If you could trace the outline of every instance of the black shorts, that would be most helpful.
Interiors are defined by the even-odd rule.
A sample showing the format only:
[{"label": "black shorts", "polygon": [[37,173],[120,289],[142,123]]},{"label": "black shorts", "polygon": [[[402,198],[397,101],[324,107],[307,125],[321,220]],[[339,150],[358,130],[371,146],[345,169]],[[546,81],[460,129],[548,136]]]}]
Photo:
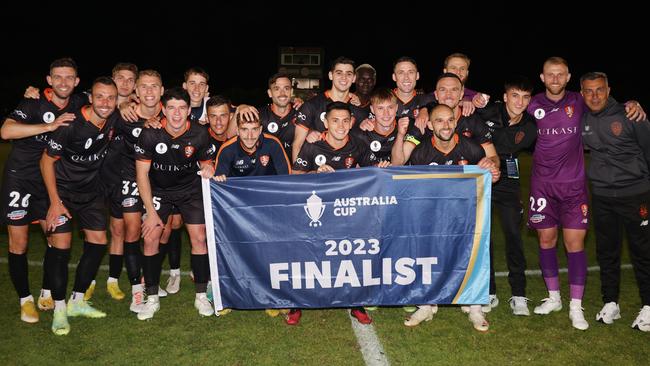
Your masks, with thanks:
[{"label": "black shorts", "polygon": [[[76,220],[80,229],[84,229],[96,231],[105,231],[107,226],[107,218],[105,212],[105,202],[104,197],[100,192],[94,193],[88,193],[82,194],[64,191],[59,188],[59,194],[64,205],[68,210],[72,216],[73,220]],[[54,233],[65,233],[72,232],[72,224],[71,220],[64,220],[65,222],[55,228]]]},{"label": "black shorts", "polygon": [[175,207],[180,213],[185,224],[205,224],[205,220],[203,206],[203,200],[201,191],[190,190],[189,192],[175,193],[171,194],[167,192],[160,194],[156,191],[154,199],[154,205],[157,206],[155,201],[159,196],[159,208],[156,209],[161,220],[165,223],[170,215],[175,213]]},{"label": "black shorts", "polygon": [[30,224],[33,220],[45,220],[49,206],[49,198],[42,179],[33,180],[20,179],[5,173],[2,183],[0,203],[0,208],[1,212],[0,221],[4,224],[14,226],[21,226]]},{"label": "black shorts", "polygon": [[122,213],[144,213],[145,211],[143,203],[139,195],[139,191],[138,189],[137,182],[134,180],[123,179],[121,185],[119,188],[119,204],[121,208]]}]

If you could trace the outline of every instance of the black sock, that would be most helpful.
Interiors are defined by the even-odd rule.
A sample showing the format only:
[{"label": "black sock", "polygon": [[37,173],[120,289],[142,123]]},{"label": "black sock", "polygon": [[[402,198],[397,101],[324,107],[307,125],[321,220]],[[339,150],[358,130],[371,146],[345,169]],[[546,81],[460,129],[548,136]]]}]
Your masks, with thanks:
[{"label": "black sock", "polygon": [[127,274],[129,281],[132,286],[139,284],[142,276],[141,272],[142,266],[142,254],[139,240],[134,242],[124,242],[124,260]]},{"label": "black sock", "polygon": [[162,267],[162,263],[163,263],[168,252],[168,250],[169,246],[168,243],[159,243],[159,253],[161,265],[161,269]]},{"label": "black sock", "polygon": [[26,253],[20,254],[16,254],[9,252],[8,255],[8,261],[10,278],[19,297],[19,298],[23,298],[29,296],[30,294],[28,278],[28,272],[27,257]]},{"label": "black sock", "polygon": [[91,283],[95,278],[103,257],[106,251],[106,245],[91,243],[84,241],[84,246],[83,253],[81,257],[76,271],[75,282],[73,287],[73,291],[83,293],[87,290]]},{"label": "black sock", "polygon": [[[43,269],[42,281],[42,285],[41,288],[44,289],[51,290],[51,285],[48,277],[46,274],[46,269],[45,271],[46,266],[46,262],[47,256],[44,256],[42,269]],[[46,253],[49,246],[46,241]]]},{"label": "black sock", "polygon": [[207,283],[209,279],[209,260],[207,254],[202,255],[198,255],[192,254],[191,257],[191,266],[194,276],[194,282],[198,284],[203,283]]},{"label": "black sock", "polygon": [[59,249],[52,247],[48,247],[46,251],[46,258],[45,262],[46,264],[45,271],[48,278],[53,299],[57,301],[65,300],[68,280],[68,266],[70,258],[70,249]]},{"label": "black sock", "polygon": [[161,258],[159,253],[151,256],[144,255],[144,259],[143,264],[145,283],[148,295],[157,295],[159,287],[161,271]]},{"label": "black sock", "polygon": [[114,254],[110,254],[109,259],[109,276],[113,278],[119,279],[120,276],[122,271],[123,262],[124,256],[122,255]]},{"label": "black sock", "polygon": [[180,269],[181,251],[181,228],[178,229],[172,229],[168,243],[168,257],[170,269]]}]

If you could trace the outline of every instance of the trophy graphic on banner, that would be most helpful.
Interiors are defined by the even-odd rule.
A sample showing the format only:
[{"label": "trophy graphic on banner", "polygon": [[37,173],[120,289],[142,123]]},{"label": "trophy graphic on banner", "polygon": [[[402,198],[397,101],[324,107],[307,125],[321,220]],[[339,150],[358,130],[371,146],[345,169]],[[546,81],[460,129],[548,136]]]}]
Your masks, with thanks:
[{"label": "trophy graphic on banner", "polygon": [[307,199],[307,204],[303,207],[307,215],[311,220],[308,226],[312,227],[323,226],[319,219],[322,217],[325,207],[322,202],[322,199],[316,195],[315,191],[312,191],[312,195]]}]

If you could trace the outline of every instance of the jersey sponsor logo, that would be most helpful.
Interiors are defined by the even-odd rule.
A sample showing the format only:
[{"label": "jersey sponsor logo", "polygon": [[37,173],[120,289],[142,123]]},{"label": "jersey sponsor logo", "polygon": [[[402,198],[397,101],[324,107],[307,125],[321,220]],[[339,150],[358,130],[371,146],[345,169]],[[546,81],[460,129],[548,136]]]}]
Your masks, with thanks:
[{"label": "jersey sponsor logo", "polygon": [[381,148],[382,146],[380,142],[376,140],[375,140],[370,143],[370,149],[374,152],[378,152]]},{"label": "jersey sponsor logo", "polygon": [[168,148],[166,144],[162,143],[158,143],[155,149],[158,154],[163,154],[167,152]]},{"label": "jersey sponsor logo", "polygon": [[305,167],[308,165],[308,162],[305,160],[299,157],[297,158],[295,163],[298,165]]},{"label": "jersey sponsor logo", "polygon": [[545,219],[545,215],[537,213],[537,214],[532,215],[530,218],[530,222],[536,224],[541,222]]},{"label": "jersey sponsor logo", "polygon": [[537,119],[541,119],[545,117],[545,111],[541,108],[539,108],[534,111],[534,117]]},{"label": "jersey sponsor logo", "polygon": [[571,104],[570,106],[565,106],[564,110],[567,116],[570,118],[573,116],[574,112],[574,108]]},{"label": "jersey sponsor logo", "polygon": [[49,112],[44,113],[42,117],[44,122],[47,123],[52,123],[55,119],[55,117],[54,113],[47,111]]},{"label": "jersey sponsor logo", "polygon": [[618,121],[613,121],[610,126],[612,133],[616,136],[620,136],[620,135],[622,132],[623,128],[622,123]]},{"label": "jersey sponsor logo", "polygon": [[263,155],[259,157],[261,165],[265,167],[267,166],[270,160],[270,159],[269,155]]},{"label": "jersey sponsor logo", "polygon": [[62,149],[62,145],[51,139],[48,141],[48,145],[49,145],[51,149],[56,150],[58,151]]},{"label": "jersey sponsor logo", "polygon": [[122,202],[122,207],[124,208],[133,207],[138,201],[138,199],[134,197],[127,197],[129,198],[125,198]]},{"label": "jersey sponsor logo", "polygon": [[27,211],[25,210],[17,210],[10,212],[7,214],[7,218],[11,220],[19,220],[23,218],[27,215]]},{"label": "jersey sponsor logo", "polygon": [[136,153],[143,154],[145,153],[144,149],[143,149],[136,144],[134,144],[134,150]]},{"label": "jersey sponsor logo", "polygon": [[93,141],[92,138],[88,138],[86,141],[84,148],[87,149],[91,147]]},{"label": "jersey sponsor logo", "polygon": [[23,111],[16,109],[13,113],[17,115],[21,118],[23,119],[27,119],[27,115]]},{"label": "jersey sponsor logo", "polygon": [[538,131],[538,135],[556,135],[575,134],[578,132],[577,129],[579,127],[558,127],[554,128],[540,128],[536,131]]},{"label": "jersey sponsor logo", "polygon": [[520,144],[523,140],[525,136],[525,133],[522,131],[518,131],[515,135],[515,136],[514,140],[515,144]]},{"label": "jersey sponsor logo", "polygon": [[134,128],[132,131],[132,135],[137,138],[140,134],[142,130],[142,128]]},{"label": "jersey sponsor logo", "polygon": [[588,205],[586,204],[581,204],[580,208],[583,216],[586,217],[587,217],[588,213]]},{"label": "jersey sponsor logo", "polygon": [[275,122],[270,122],[267,127],[267,129],[270,133],[274,133],[278,131],[278,124]]},{"label": "jersey sponsor logo", "polygon": [[320,117],[319,117],[322,122],[326,122],[325,121],[326,112],[322,112],[320,115]]},{"label": "jersey sponsor logo", "polygon": [[354,157],[350,156],[348,156],[347,158],[346,156],[344,163],[346,167],[347,168],[351,168],[355,162],[355,161]]},{"label": "jersey sponsor logo", "polygon": [[107,153],[107,150],[103,150],[102,152],[89,155],[72,155],[71,154],[70,159],[75,162],[92,162],[100,160],[104,158]]},{"label": "jersey sponsor logo", "polygon": [[186,158],[190,158],[194,153],[196,150],[197,149],[193,146],[189,145],[184,147],[184,154]]},{"label": "jersey sponsor logo", "polygon": [[320,154],[316,156],[314,160],[315,164],[320,167],[321,166],[326,163],[326,157],[322,154]]}]

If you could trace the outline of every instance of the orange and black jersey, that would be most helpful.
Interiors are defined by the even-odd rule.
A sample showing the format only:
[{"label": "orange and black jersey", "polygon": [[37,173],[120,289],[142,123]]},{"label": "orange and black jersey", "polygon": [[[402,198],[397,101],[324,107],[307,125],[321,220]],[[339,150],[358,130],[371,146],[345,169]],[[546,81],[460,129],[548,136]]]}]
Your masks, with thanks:
[{"label": "orange and black jersey", "polygon": [[[484,120],[477,114],[473,114],[469,116],[460,116],[455,131],[459,134],[474,141],[480,145],[487,144],[492,142],[492,135]],[[411,125],[404,140],[418,145],[421,141],[430,139],[433,135],[433,132],[426,127],[424,136],[415,125]]]},{"label": "orange and black jersey", "polygon": [[399,119],[406,116],[414,123],[415,118],[417,118],[420,109],[427,106],[435,106],[436,102],[433,94],[427,94],[419,93],[414,90],[412,94],[410,99],[406,100],[401,100],[397,95],[397,90],[394,88],[393,93],[397,98],[398,109],[397,112],[397,119]]},{"label": "orange and black jersey", "polygon": [[274,136],[279,139],[286,153],[290,156],[292,151],[291,145],[293,141],[296,125],[297,111],[293,108],[293,104],[291,104],[287,107],[290,109],[287,115],[283,117],[278,116],[275,112],[272,104],[269,104],[259,109],[261,123],[265,132]]},{"label": "orange and black jersey", "polygon": [[367,151],[369,161],[374,165],[382,161],[391,161],[391,151],[397,135],[397,129],[395,125],[392,130],[384,136],[374,130],[370,131],[352,130],[350,131],[350,135],[354,137],[363,147],[364,150]]},{"label": "orange and black jersey", "polygon": [[327,164],[336,170],[354,168],[358,165],[363,166],[369,166],[373,165],[366,147],[359,141],[356,138],[348,136],[348,140],[343,147],[336,149],[329,144],[324,137],[313,143],[304,143],[293,165],[293,169],[301,171],[315,171],[322,165]]},{"label": "orange and black jersey", "polygon": [[[328,91],[319,94],[306,102],[299,109],[296,121],[297,126],[311,130],[322,132],[326,130],[323,122],[325,119],[325,114],[327,105],[333,102]],[[358,126],[359,123],[368,117],[368,113],[366,110],[350,104],[351,114],[353,126]],[[349,103],[350,98],[348,98],[347,103]]]},{"label": "orange and black jersey", "polygon": [[485,152],[483,148],[473,140],[460,136],[456,133],[452,137],[456,142],[456,146],[449,152],[445,154],[435,147],[435,137],[431,137],[425,142],[418,145],[413,151],[408,163],[411,165],[475,165],[485,156]]},{"label": "orange and black jersey", "polygon": [[103,160],[107,153],[109,144],[114,134],[115,112],[100,126],[94,125],[90,120],[92,106],[88,105],[75,112],[75,119],[67,126],[60,127],[51,134],[48,142],[47,153],[50,157],[59,158],[55,164],[55,171],[58,189],[74,193],[90,193],[98,191],[100,187],[100,170]]},{"label": "orange and black jersey", "polygon": [[141,131],[138,141],[134,148],[137,160],[150,162],[149,178],[153,192],[157,194],[176,193],[195,188],[200,184],[200,177],[197,173],[200,169],[199,161],[211,162],[214,158],[214,150],[204,127],[194,122],[186,121],[185,131],[177,137],[171,136],[164,127],[168,121],[164,117],[161,121],[163,128],[159,129],[146,128]]},{"label": "orange and black jersey", "polygon": [[290,163],[280,141],[275,137],[266,133],[262,133],[259,138],[254,152],[250,154],[244,150],[238,137],[234,137],[223,144],[216,157],[216,162],[215,175],[225,175],[229,177],[276,175],[290,174]]},{"label": "orange and black jersey", "polygon": [[[64,113],[76,111],[84,105],[88,103],[88,96],[85,94],[75,94],[70,97],[67,104],[61,108],[52,102],[53,92],[51,88],[47,88],[41,94],[40,99],[31,99],[27,98],[23,99],[13,112],[7,117],[23,124],[34,124],[51,123],[59,116]],[[47,148],[47,144],[50,134],[49,132],[20,139],[16,139],[12,141],[12,149],[7,160],[6,167],[7,173],[12,176],[24,179],[34,179],[41,180],[41,173],[39,164],[43,151]]]},{"label": "orange and black jersey", "polygon": [[[118,112],[118,117],[115,125],[117,135],[121,136],[123,146],[115,146],[121,153],[121,157],[120,167],[121,165],[120,179],[135,181],[136,177],[135,168],[136,153],[135,146],[137,145],[141,132],[146,129],[143,127],[147,119],[140,117],[137,121],[133,122],[127,121],[121,117]],[[164,116],[161,110],[157,116],[162,119]]]},{"label": "orange and black jersey", "polygon": [[224,135],[223,139],[219,138],[211,129],[209,124],[205,125],[205,126],[207,130],[206,132],[209,136],[209,142],[211,145],[211,149],[215,151],[215,152],[219,151],[221,147],[227,140],[227,139]]}]

